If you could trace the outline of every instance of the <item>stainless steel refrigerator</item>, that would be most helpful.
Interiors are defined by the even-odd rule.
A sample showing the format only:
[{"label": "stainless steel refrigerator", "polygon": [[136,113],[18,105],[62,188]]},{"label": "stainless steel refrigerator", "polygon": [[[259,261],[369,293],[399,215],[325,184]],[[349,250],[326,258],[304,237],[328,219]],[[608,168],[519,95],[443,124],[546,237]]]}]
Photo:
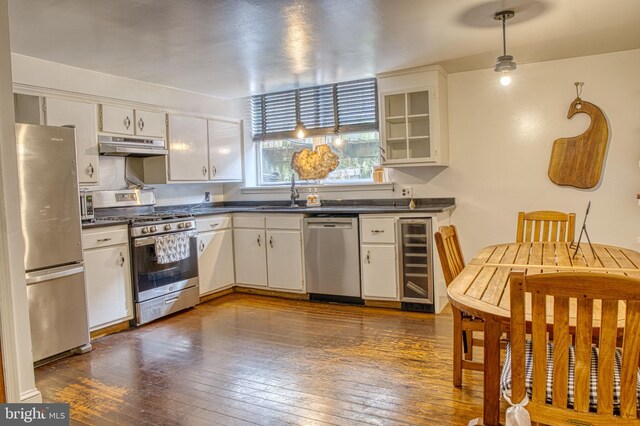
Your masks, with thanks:
[{"label": "stainless steel refrigerator", "polygon": [[25,247],[24,257],[34,362],[71,350],[87,351],[91,348],[88,322],[82,246],[74,128],[16,124],[22,230]]}]

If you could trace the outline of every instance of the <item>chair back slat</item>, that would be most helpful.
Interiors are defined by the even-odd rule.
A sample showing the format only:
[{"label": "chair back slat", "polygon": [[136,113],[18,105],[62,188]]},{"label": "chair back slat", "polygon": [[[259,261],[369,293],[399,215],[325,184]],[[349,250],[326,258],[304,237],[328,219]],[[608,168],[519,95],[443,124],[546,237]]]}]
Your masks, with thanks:
[{"label": "chair back slat", "polygon": [[598,413],[605,414],[613,412],[613,393],[615,352],[617,335],[618,302],[614,300],[602,300],[601,319],[599,342],[598,373],[597,407]]},{"label": "chair back slat", "polygon": [[590,377],[591,359],[591,349],[593,329],[593,299],[577,299],[577,310],[575,348],[574,400],[574,406],[577,412],[589,412]]},{"label": "chair back slat", "polygon": [[569,299],[565,297],[554,297],[554,322],[553,326],[554,340],[553,344],[554,350],[552,401],[553,406],[564,408],[567,406],[568,380],[569,371],[568,366],[570,340],[569,331]]},{"label": "chair back slat", "polygon": [[640,352],[640,335],[639,331],[640,323],[640,301],[628,301],[626,309],[626,320],[625,329],[634,330],[626,334],[625,332],[623,346],[624,350],[622,362],[622,367],[620,375],[621,388],[620,399],[620,411],[621,417],[632,418],[636,418],[637,400],[637,392],[636,388],[638,367]]},{"label": "chair back slat", "polygon": [[460,246],[456,227],[453,224],[448,226],[441,226],[434,236],[446,284],[448,286],[465,267],[463,256]]},{"label": "chair back slat", "polygon": [[[546,400],[546,381],[547,359],[547,350],[546,346],[547,338],[546,313],[546,295],[532,294],[532,339],[533,361],[533,377],[545,377],[545,380],[534,380],[532,386],[532,401],[544,404]],[[512,310],[514,305],[512,301]]]},{"label": "chair back slat", "polygon": [[[637,378],[640,359],[640,279],[623,275],[579,272],[568,272],[541,274],[525,276],[524,272],[515,271],[510,274],[510,295],[512,320],[510,331],[513,338],[511,343],[512,389],[517,391],[519,396],[524,385],[525,369],[524,352],[527,329],[524,310],[526,306],[525,300],[527,293],[531,293],[531,319],[530,330],[533,348],[532,398],[527,408],[530,412],[540,416],[548,410],[557,410],[573,412],[566,417],[577,420],[594,419],[595,414],[590,412],[591,362],[592,342],[598,341],[597,386],[597,414],[604,417],[600,424],[608,424],[612,421],[637,423]],[[551,407],[546,403],[547,361],[546,352],[549,339],[546,312],[553,301],[553,377]],[[622,358],[620,377],[620,416],[614,416],[614,369],[621,332],[623,339],[619,354]],[[575,347],[574,396],[573,408],[568,408],[569,358],[572,343]],[[577,306],[577,317],[569,325],[571,306]],[[596,329],[593,321],[598,312],[600,319]]]},{"label": "chair back slat", "polygon": [[575,214],[552,211],[535,211],[531,212],[519,212],[516,237],[516,242],[545,242],[550,241],[554,242],[559,241],[573,241],[575,233]]}]

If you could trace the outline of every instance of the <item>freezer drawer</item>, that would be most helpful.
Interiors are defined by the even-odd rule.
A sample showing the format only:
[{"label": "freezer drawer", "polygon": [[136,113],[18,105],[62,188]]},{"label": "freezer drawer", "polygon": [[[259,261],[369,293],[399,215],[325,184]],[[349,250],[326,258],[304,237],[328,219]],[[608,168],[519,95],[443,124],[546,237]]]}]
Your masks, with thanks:
[{"label": "freezer drawer", "polygon": [[66,266],[26,274],[32,345],[34,362],[88,344],[90,340],[87,312],[84,279],[84,268],[82,264]]}]

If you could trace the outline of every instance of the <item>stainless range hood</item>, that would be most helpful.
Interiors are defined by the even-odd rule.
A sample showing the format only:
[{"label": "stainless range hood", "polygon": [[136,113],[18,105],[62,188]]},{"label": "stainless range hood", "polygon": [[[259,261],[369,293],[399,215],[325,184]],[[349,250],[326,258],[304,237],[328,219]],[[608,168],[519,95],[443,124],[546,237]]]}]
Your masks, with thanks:
[{"label": "stainless range hood", "polygon": [[165,141],[161,139],[152,139],[129,136],[115,136],[99,135],[98,139],[99,143],[99,151],[101,155],[112,156],[126,156],[139,157],[162,156],[167,155],[168,152],[165,147]]}]

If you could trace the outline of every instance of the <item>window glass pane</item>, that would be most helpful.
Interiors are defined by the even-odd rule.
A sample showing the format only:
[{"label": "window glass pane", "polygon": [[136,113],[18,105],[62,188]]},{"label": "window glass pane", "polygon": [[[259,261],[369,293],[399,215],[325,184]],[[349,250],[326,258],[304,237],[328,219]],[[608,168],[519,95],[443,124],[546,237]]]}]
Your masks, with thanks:
[{"label": "window glass pane", "polygon": [[372,182],[372,168],[380,163],[379,134],[376,130],[370,132],[344,134],[339,137],[334,135],[312,137],[301,140],[297,139],[289,139],[266,141],[258,144],[260,171],[260,185],[274,185],[290,183],[292,171],[290,164],[293,153],[304,148],[312,149],[316,146],[322,144],[329,144],[340,160],[338,168],[330,173],[322,182],[327,183]]}]

